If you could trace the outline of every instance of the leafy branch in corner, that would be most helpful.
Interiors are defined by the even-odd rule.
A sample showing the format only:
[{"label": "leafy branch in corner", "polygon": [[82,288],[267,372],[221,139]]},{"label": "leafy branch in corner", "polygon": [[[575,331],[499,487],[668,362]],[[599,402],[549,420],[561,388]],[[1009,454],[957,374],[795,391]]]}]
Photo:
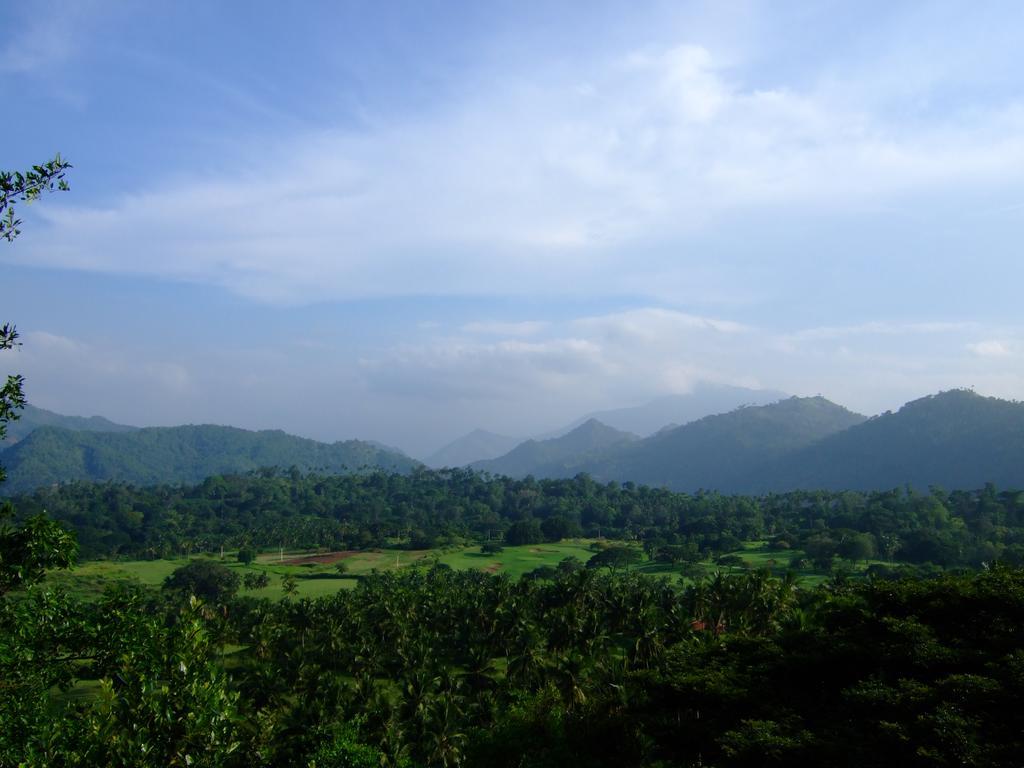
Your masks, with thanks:
[{"label": "leafy branch in corner", "polygon": [[12,242],[20,233],[21,219],[15,218],[15,202],[31,202],[45,192],[52,191],[66,191],[70,189],[65,177],[66,171],[72,167],[68,162],[62,159],[59,152],[53,159],[42,165],[34,165],[30,171],[18,172],[0,171],[0,237]]}]

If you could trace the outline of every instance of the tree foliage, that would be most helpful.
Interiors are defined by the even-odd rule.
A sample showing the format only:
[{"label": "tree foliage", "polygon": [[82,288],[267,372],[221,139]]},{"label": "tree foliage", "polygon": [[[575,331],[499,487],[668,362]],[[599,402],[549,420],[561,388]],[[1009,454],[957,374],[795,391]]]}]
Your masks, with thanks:
[{"label": "tree foliage", "polygon": [[239,575],[225,566],[215,562],[204,560],[195,560],[176,569],[164,582],[164,589],[191,595],[210,603],[224,603],[234,596],[239,587],[241,580]]},{"label": "tree foliage", "polygon": [[15,218],[15,204],[25,202],[31,202],[46,192],[57,190],[66,191],[70,188],[65,178],[66,172],[72,166],[58,154],[53,159],[41,165],[34,165],[30,170],[23,172],[0,171],[0,237],[12,242],[20,233],[21,219]]}]

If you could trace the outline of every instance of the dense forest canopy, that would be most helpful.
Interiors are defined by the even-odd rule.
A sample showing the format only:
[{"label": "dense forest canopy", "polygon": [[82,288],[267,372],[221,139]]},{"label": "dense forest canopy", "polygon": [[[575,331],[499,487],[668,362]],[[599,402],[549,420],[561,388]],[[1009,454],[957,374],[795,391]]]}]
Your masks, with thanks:
[{"label": "dense forest canopy", "polygon": [[[1018,630],[1024,620],[1024,571],[1001,568],[937,579],[838,583],[808,591],[762,572],[711,578],[686,587],[663,580],[591,569],[571,570],[544,581],[435,568],[372,576],[328,599],[273,602],[220,595],[199,603],[176,583],[160,594],[134,589],[113,590],[97,602],[75,602],[42,590],[0,601],[0,765],[264,766],[326,768],[421,766],[499,768],[746,766],[1017,766],[1024,746],[1021,700],[1024,663]],[[94,695],[52,696],[83,678],[100,682]]]},{"label": "dense forest canopy", "polygon": [[987,486],[977,490],[899,489],[882,492],[796,492],[758,496],[725,495],[712,492],[687,494],[627,483],[598,483],[584,474],[568,480],[509,479],[463,470],[418,470],[406,474],[380,471],[342,476],[270,470],[241,475],[211,477],[196,485],[140,487],[112,483],[98,484],[74,483],[12,499],[22,518],[44,511],[77,532],[83,557],[165,557],[229,547],[315,547],[355,549],[393,545],[421,549],[452,542],[501,540],[517,526],[533,522],[542,537],[597,536],[643,542],[652,554],[660,547],[674,547],[678,556],[693,558],[737,548],[742,540],[769,540],[781,547],[801,547],[824,563],[847,549],[858,534],[861,547],[880,559],[944,565],[976,565],[997,560],[1024,562],[1024,492]]}]

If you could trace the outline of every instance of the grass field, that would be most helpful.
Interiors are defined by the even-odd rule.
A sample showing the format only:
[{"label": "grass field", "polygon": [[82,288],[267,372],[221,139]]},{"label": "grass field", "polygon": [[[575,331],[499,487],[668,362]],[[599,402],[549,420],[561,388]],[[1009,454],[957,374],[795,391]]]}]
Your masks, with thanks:
[{"label": "grass field", "polygon": [[[241,590],[240,594],[279,599],[284,597],[282,579],[289,574],[296,578],[297,598],[324,596],[355,587],[361,577],[374,571],[382,572],[438,562],[459,570],[477,569],[493,573],[501,572],[516,578],[540,566],[556,566],[563,558],[574,557],[584,563],[593,555],[592,540],[580,539],[556,543],[506,547],[501,553],[483,554],[478,546],[451,549],[414,551],[390,549],[346,553],[341,561],[345,563],[346,572],[340,575],[333,564],[320,562],[295,564],[288,561],[316,554],[305,551],[263,552],[248,566],[239,563],[231,552],[222,560],[217,555],[203,555],[196,558],[217,560],[241,575],[247,572],[266,572],[270,578],[270,586],[259,590]],[[123,580],[157,587],[177,568],[189,561],[183,558],[171,560],[134,561],[94,561],[85,563],[68,572],[54,572],[48,577],[50,582],[84,596],[98,596],[109,585]],[[694,576],[720,571],[736,573],[755,568],[771,568],[777,573],[785,572],[792,560],[803,556],[800,550],[771,551],[761,542],[747,542],[742,549],[733,553],[742,559],[743,565],[719,566],[712,562],[700,562],[689,572]],[[632,568],[647,575],[681,579],[681,567],[645,560]],[[810,586],[827,580],[827,575],[800,569],[797,573],[800,583]],[[863,570],[868,564],[862,564],[856,571]]]}]

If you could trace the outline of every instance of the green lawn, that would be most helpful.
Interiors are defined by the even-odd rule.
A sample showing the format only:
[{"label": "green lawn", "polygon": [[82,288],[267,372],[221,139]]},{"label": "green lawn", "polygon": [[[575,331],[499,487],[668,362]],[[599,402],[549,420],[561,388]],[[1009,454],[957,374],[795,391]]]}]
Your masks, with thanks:
[{"label": "green lawn", "polygon": [[491,572],[504,572],[515,578],[540,566],[555,566],[562,560],[568,557],[574,557],[585,563],[594,553],[589,549],[590,540],[567,540],[554,544],[541,544],[512,547],[505,547],[502,552],[494,554],[481,554],[479,546],[468,547],[457,551],[444,553],[440,557],[440,562],[460,570],[476,569]]},{"label": "green lawn", "polygon": [[[244,567],[231,552],[221,561],[217,555],[204,555],[199,557],[220,561],[242,575],[248,572],[267,572],[271,584],[265,589],[251,591],[242,589],[240,594],[280,599],[284,596],[281,579],[290,574],[297,579],[297,597],[317,597],[356,587],[359,577],[375,571],[384,572],[436,561],[456,569],[508,573],[513,579],[540,566],[556,566],[563,558],[574,557],[585,563],[594,553],[590,548],[594,540],[578,539],[556,543],[507,547],[497,554],[481,554],[479,546],[417,551],[386,549],[352,553],[343,560],[348,570],[340,576],[333,564],[289,564],[287,560],[315,553],[294,551],[261,553],[253,564]],[[83,596],[98,596],[108,586],[119,581],[129,581],[158,587],[175,569],[188,562],[183,558],[171,560],[136,561],[94,561],[85,563],[68,572],[53,572],[47,579]],[[692,569],[693,575],[708,575],[717,571],[736,573],[759,568],[770,568],[777,574],[785,573],[791,561],[803,556],[800,550],[770,551],[764,542],[746,542],[743,548],[733,553],[744,561],[744,565],[720,566],[711,561],[700,562]],[[648,575],[681,578],[682,567],[645,560],[631,568]],[[829,576],[809,570],[797,570],[799,582],[808,586],[825,581]],[[855,574],[864,570],[870,563],[862,563],[852,570]]]}]

